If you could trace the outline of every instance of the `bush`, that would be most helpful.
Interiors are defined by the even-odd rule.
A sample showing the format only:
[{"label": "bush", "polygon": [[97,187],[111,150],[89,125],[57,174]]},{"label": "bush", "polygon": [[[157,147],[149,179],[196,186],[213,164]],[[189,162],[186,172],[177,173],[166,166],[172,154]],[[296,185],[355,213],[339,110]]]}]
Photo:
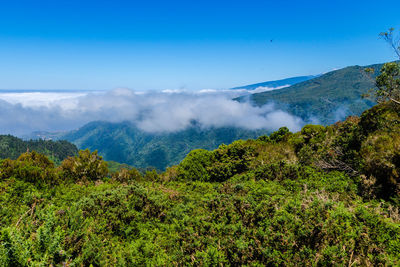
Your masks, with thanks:
[{"label": "bush", "polygon": [[389,134],[380,132],[370,136],[363,144],[360,152],[364,162],[363,173],[369,177],[376,180],[375,184],[377,192],[376,192],[380,197],[389,198],[394,195],[400,196],[400,134]]},{"label": "bush", "polygon": [[299,166],[295,165],[288,164],[283,161],[280,162],[267,164],[268,165],[263,165],[254,170],[254,176],[256,180],[276,180],[280,181],[286,179],[296,179],[298,176]]},{"label": "bush", "polygon": [[196,180],[212,182],[219,182],[227,180],[236,174],[238,174],[248,170],[251,160],[253,160],[256,154],[255,149],[247,141],[240,140],[228,145],[222,144],[219,148],[211,152],[209,151],[200,149],[192,151],[178,166],[178,179],[183,180]]},{"label": "bush", "polygon": [[290,132],[288,128],[286,127],[281,127],[276,131],[270,134],[269,138],[272,142],[276,142],[276,143],[280,142],[284,140],[289,136]]},{"label": "bush", "polygon": [[391,132],[400,132],[400,123],[399,125],[400,117],[400,111],[394,108],[388,104],[379,104],[366,111],[362,113],[359,124],[360,126],[362,135],[366,136],[369,134],[379,130],[383,130]]},{"label": "bush", "polygon": [[129,169],[126,169],[124,168],[112,174],[112,180],[122,183],[128,183],[134,181],[138,181],[142,179],[143,178],[139,171],[135,168]]},{"label": "bush", "polygon": [[70,157],[63,161],[61,165],[62,176],[65,181],[94,181],[106,177],[108,173],[107,162],[103,161],[102,157],[98,155],[97,151],[91,152],[88,149],[79,151],[79,155],[74,157]]},{"label": "bush", "polygon": [[210,181],[210,175],[207,169],[211,165],[214,160],[214,156],[212,152],[205,150],[201,149],[197,149],[190,152],[185,158],[179,165],[178,170],[178,180],[191,180]]},{"label": "bush", "polygon": [[54,167],[54,163],[48,159],[45,155],[34,152],[28,152],[21,154],[21,156],[15,160],[11,160],[7,159],[2,161],[0,164],[0,179],[7,179],[12,177],[17,179],[35,184],[41,186],[46,184],[53,185],[59,182],[58,174]]},{"label": "bush", "polygon": [[159,181],[160,178],[158,173],[156,169],[149,169],[151,170],[146,170],[146,171],[143,177],[145,179],[143,180],[150,181]]},{"label": "bush", "polygon": [[210,166],[207,169],[211,181],[215,182],[215,181],[219,182],[224,181],[230,178],[236,174],[239,174],[248,170],[251,162],[255,157],[256,153],[255,148],[248,142],[241,140],[235,142],[230,145],[221,145],[217,150],[213,151],[213,156],[214,160]]}]

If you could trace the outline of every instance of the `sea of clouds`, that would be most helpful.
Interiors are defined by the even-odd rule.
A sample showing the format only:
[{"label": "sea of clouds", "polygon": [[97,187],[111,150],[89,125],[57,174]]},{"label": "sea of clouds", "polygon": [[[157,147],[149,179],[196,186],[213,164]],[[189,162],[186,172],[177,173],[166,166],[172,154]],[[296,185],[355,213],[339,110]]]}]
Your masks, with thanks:
[{"label": "sea of clouds", "polygon": [[[240,127],[248,129],[262,129],[275,130],[282,126],[286,126],[294,131],[299,130],[303,124],[302,120],[279,109],[272,103],[259,107],[252,105],[249,101],[237,102],[232,98],[250,94],[245,90],[208,90],[192,91],[172,90],[139,92],[128,89],[121,88],[108,91],[8,91],[0,92],[0,134],[11,134],[19,136],[27,135],[34,131],[67,131],[79,128],[89,122],[98,120],[114,122],[131,121],[142,130],[155,133],[164,132],[173,132],[183,130],[192,125],[194,121],[201,127]],[[264,88],[265,92],[272,88]]]}]

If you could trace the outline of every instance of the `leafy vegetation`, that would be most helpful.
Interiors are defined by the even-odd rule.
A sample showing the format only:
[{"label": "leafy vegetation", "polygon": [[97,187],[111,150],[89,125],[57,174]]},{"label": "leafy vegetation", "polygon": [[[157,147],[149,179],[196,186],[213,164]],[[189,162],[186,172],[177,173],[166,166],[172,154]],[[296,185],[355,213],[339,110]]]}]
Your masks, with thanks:
[{"label": "leafy vegetation", "polygon": [[108,173],[107,163],[102,160],[102,158],[98,155],[97,151],[91,153],[88,149],[83,151],[79,151],[79,155],[74,157],[70,157],[64,160],[61,165],[61,175],[65,180],[82,181],[94,181],[98,179],[98,177],[105,177]]},{"label": "leafy vegetation", "polygon": [[15,159],[19,157],[23,153],[27,151],[36,151],[49,157],[49,158],[57,163],[59,163],[64,159],[70,156],[76,155],[78,151],[77,147],[71,143],[67,141],[63,140],[58,141],[46,140],[38,139],[40,140],[34,140],[24,141],[16,137],[9,135],[0,135],[0,159],[10,158],[11,159]]},{"label": "leafy vegetation", "polygon": [[381,70],[381,74],[377,77],[376,82],[378,89],[376,93],[379,102],[384,102],[388,100],[400,105],[400,65],[394,62],[390,63],[385,63]]},{"label": "leafy vegetation", "polygon": [[104,161],[96,152],[82,151],[78,155],[65,159],[58,168],[46,156],[33,152],[24,153],[18,158],[1,160],[0,168],[0,266],[36,266],[40,265],[67,266],[100,266],[241,265],[345,265],[362,266],[383,265],[394,266],[400,264],[400,109],[392,103],[384,102],[363,113],[361,117],[352,117],[330,126],[307,125],[300,132],[292,133],[285,128],[254,140],[240,140],[228,145],[222,145],[212,151],[199,149],[193,151],[179,164],[169,168],[162,174],[149,170],[143,174],[134,168],[119,170],[110,174]]}]

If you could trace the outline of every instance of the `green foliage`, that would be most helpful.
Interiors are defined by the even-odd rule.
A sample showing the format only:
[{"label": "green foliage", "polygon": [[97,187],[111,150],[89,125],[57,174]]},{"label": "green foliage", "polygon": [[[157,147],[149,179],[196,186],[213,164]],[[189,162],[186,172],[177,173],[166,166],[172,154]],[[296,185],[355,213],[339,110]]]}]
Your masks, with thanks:
[{"label": "green foliage", "polygon": [[289,129],[286,127],[281,127],[276,131],[272,133],[271,133],[269,137],[270,141],[275,142],[280,142],[284,140],[290,133]]},{"label": "green foliage", "polygon": [[122,183],[129,183],[134,181],[138,181],[142,179],[142,175],[141,174],[138,170],[134,168],[128,169],[123,168],[123,169],[113,173],[112,176],[112,180]]},{"label": "green foliage", "polygon": [[213,151],[214,160],[212,164],[208,167],[208,171],[210,175],[210,181],[217,181],[221,182],[226,180],[237,174],[247,171],[250,165],[251,160],[256,156],[256,152],[254,147],[248,142],[241,140],[235,142],[228,146],[222,144],[217,150]]},{"label": "green foliage", "polygon": [[[363,201],[357,194],[356,182],[340,172],[323,173],[310,167],[282,163],[272,164],[247,172],[221,183],[213,183],[197,181],[161,183],[143,180],[130,184],[109,183],[84,185],[80,184],[58,185],[50,196],[44,191],[38,192],[42,203],[23,217],[25,210],[12,213],[10,226],[3,226],[0,247],[0,263],[14,265],[98,265],[102,266],[117,265],[254,265],[329,264],[333,261],[342,265],[351,261],[364,265],[399,264],[400,239],[399,218],[379,203]],[[2,207],[11,205],[14,200],[1,200]]]},{"label": "green foliage", "polygon": [[191,180],[210,181],[210,175],[207,169],[214,161],[214,154],[209,151],[201,149],[197,149],[190,152],[185,158],[179,165],[178,174],[179,172],[178,178],[181,180]]},{"label": "green foliage", "polygon": [[377,101],[382,102],[390,101],[400,106],[400,65],[395,62],[390,62],[392,63],[387,63],[383,65],[380,75],[376,79],[376,85],[379,89],[376,91]]},{"label": "green foliage", "polygon": [[389,134],[382,132],[378,132],[367,138],[363,144],[360,152],[364,160],[364,171],[365,175],[378,179],[376,185],[380,195],[387,198],[393,195],[400,195],[400,138],[399,134]]},{"label": "green foliage", "polygon": [[49,160],[45,155],[34,152],[27,152],[22,154],[18,159],[14,160],[7,159],[0,162],[0,180],[2,179],[15,178],[24,181],[32,183],[38,185],[43,185],[48,184],[52,185],[59,182],[58,175],[54,167],[54,163]]},{"label": "green foliage", "polygon": [[[150,169],[152,170],[146,170],[146,171],[143,176],[145,180],[150,181],[157,181],[159,180],[159,176],[158,172],[154,169]],[[136,172],[135,174],[137,174]]]},{"label": "green foliage", "polygon": [[133,167],[129,165],[125,164],[123,164],[113,161],[107,161],[107,165],[110,173],[114,173],[122,170],[123,169],[132,169]]},{"label": "green foliage", "polygon": [[313,144],[320,142],[325,136],[325,127],[324,127],[320,125],[307,125],[302,128],[301,133],[304,139],[305,143],[309,144],[310,143],[315,143]]},{"label": "green foliage", "polygon": [[261,135],[263,136],[259,136],[256,140],[268,143],[271,142],[271,141],[268,135]]},{"label": "green foliage", "polygon": [[399,158],[400,118],[400,111],[395,107],[389,103],[385,103],[376,106],[368,111],[364,112],[359,123],[362,141],[360,144],[359,154],[362,160],[361,169],[366,178],[366,182],[369,183],[370,190],[374,191],[379,197],[390,198],[394,196],[400,196],[400,162]]},{"label": "green foliage", "polygon": [[251,159],[255,156],[255,149],[247,144],[246,141],[239,140],[228,146],[223,144],[217,149],[211,152],[209,151],[200,149],[194,150],[179,164],[177,172],[178,172],[178,180],[191,180],[208,181],[219,182],[224,181],[235,175],[248,170]]},{"label": "green foliage", "polygon": [[34,151],[45,155],[58,164],[64,159],[70,156],[74,156],[79,152],[75,145],[63,140],[59,141],[44,140],[40,139],[38,140],[34,140],[24,141],[16,137],[9,135],[0,135],[0,159],[10,158],[11,159],[17,159],[21,153],[27,152],[27,150]]},{"label": "green foliage", "polygon": [[79,151],[79,156],[71,157],[64,160],[61,165],[62,175],[64,180],[81,181],[92,181],[96,180],[101,179],[107,176],[108,172],[107,163],[103,161],[102,157],[98,155],[97,151],[91,152],[88,149]]}]

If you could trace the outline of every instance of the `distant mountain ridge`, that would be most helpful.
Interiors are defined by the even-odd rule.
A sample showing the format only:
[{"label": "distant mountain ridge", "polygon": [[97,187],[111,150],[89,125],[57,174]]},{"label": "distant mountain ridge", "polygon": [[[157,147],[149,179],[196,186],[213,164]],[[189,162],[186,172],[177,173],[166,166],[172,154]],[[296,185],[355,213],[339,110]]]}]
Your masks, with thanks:
[{"label": "distant mountain ridge", "polygon": [[160,170],[164,170],[167,166],[171,166],[180,162],[191,150],[199,148],[212,150],[217,148],[221,144],[229,144],[236,140],[254,138],[267,133],[267,130],[251,130],[229,127],[203,129],[197,126],[192,126],[182,131],[170,133],[154,134],[145,132],[136,127],[133,123],[129,122],[114,123],[101,121],[96,121],[87,124],[79,129],[71,132],[61,137],[73,143],[82,149],[98,150],[105,160],[128,164],[139,168],[154,167]]},{"label": "distant mountain ridge", "polygon": [[[318,77],[292,85],[292,86],[277,90],[268,91],[237,98],[238,101],[250,101],[259,107],[272,102],[278,107],[292,114],[302,118],[305,122],[317,122],[324,125],[331,124],[350,115],[359,115],[365,110],[376,104],[373,100],[362,98],[362,95],[367,93],[372,89],[376,89],[374,79],[379,72],[383,64],[376,64],[367,66],[352,66],[326,73]],[[373,68],[375,73],[371,76],[365,72],[365,68]]]},{"label": "distant mountain ridge", "polygon": [[233,90],[242,89],[250,90],[254,90],[260,87],[262,87],[275,88],[285,86],[289,86],[305,81],[321,76],[319,75],[311,75],[307,76],[302,76],[294,77],[278,80],[264,82],[253,84],[232,88]]}]

